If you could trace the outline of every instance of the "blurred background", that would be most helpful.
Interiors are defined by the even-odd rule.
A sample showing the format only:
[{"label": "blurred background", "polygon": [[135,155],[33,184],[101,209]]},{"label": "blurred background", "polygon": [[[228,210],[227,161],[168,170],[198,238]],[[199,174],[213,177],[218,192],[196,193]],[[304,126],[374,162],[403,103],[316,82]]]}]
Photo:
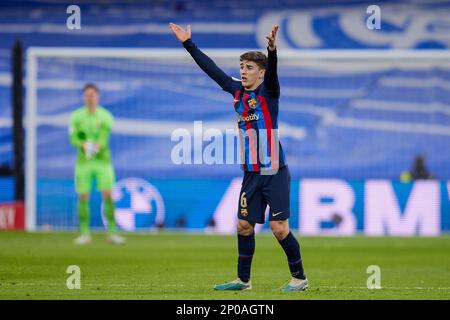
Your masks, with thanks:
[{"label": "blurred background", "polygon": [[[69,113],[82,105],[82,86],[89,81],[97,83],[101,91],[101,104],[111,111],[117,121],[111,139],[111,148],[118,181],[115,191],[117,223],[123,231],[145,231],[161,228],[206,232],[233,233],[242,173],[238,165],[174,164],[171,157],[175,144],[170,137],[176,127],[192,130],[195,120],[221,130],[236,128],[236,121],[229,95],[202,73],[171,33],[167,23],[191,24],[195,43],[216,57],[217,64],[234,77],[239,77],[238,53],[250,49],[265,50],[267,33],[273,24],[281,25],[277,43],[280,55],[279,70],[281,90],[279,122],[281,140],[292,176],[291,195],[291,227],[306,234],[437,235],[450,231],[450,145],[450,1],[367,1],[359,0],[205,1],[75,1],[80,9],[80,29],[69,30],[67,26],[69,1],[0,1],[0,203],[0,229],[75,230],[77,226],[73,172],[76,152],[67,139]],[[28,143],[14,131],[14,104],[13,73],[13,47],[17,40],[21,42],[24,80],[27,84],[27,50],[32,47],[44,47],[45,55],[33,55],[38,69],[32,81],[36,99],[35,125],[36,178],[22,168],[20,146]],[[19,183],[24,170],[25,186],[29,177],[35,182],[35,208],[29,221],[21,204],[25,187]],[[100,195],[92,194],[92,226],[103,229]],[[367,25],[369,5],[378,5],[381,11],[381,29],[370,30]],[[79,48],[122,48],[110,57],[81,55]],[[129,57],[137,49],[156,50],[147,57]],[[27,111],[26,84],[23,89],[23,109]],[[70,49],[56,56],[56,47]],[[24,138],[29,125],[24,121]]]}]

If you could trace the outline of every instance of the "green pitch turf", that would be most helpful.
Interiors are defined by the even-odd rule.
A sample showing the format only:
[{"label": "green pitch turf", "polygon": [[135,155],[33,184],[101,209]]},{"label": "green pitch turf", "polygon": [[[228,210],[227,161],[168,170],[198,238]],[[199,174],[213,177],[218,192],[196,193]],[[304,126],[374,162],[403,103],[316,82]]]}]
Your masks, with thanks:
[{"label": "green pitch turf", "polygon": [[[218,292],[212,290],[213,284],[235,279],[237,243],[235,236],[198,235],[173,233],[137,234],[127,234],[128,244],[121,246],[113,246],[106,243],[104,233],[94,234],[92,244],[80,247],[72,244],[75,233],[24,233],[0,232],[0,299],[219,299],[223,300],[244,299],[450,299],[450,236],[431,238],[372,238],[359,236],[346,238],[326,237],[299,237],[306,271],[311,287],[305,292],[282,293],[278,290],[290,278],[284,252],[271,234],[258,234],[256,238],[256,253],[253,261],[252,276],[253,290],[242,292]],[[68,265],[78,265],[81,270],[81,290],[70,290],[66,288],[67,270]],[[368,276],[366,270],[369,265],[378,265],[381,269],[381,290],[369,290],[366,285]]]}]

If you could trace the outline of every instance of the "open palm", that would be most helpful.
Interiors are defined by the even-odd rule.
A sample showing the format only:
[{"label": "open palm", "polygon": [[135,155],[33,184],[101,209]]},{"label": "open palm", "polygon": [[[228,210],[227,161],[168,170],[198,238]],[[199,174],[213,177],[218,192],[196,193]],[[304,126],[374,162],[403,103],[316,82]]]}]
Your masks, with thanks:
[{"label": "open palm", "polygon": [[176,24],[172,23],[170,23],[169,26],[170,28],[174,33],[179,41],[182,43],[188,39],[192,38],[191,37],[191,29],[190,25],[188,25],[186,30],[184,29],[180,26]]},{"label": "open palm", "polygon": [[275,40],[276,42],[276,34],[278,30],[279,26],[277,25],[273,25],[271,31],[266,38],[268,39],[268,46],[270,50],[274,50],[276,47]]}]

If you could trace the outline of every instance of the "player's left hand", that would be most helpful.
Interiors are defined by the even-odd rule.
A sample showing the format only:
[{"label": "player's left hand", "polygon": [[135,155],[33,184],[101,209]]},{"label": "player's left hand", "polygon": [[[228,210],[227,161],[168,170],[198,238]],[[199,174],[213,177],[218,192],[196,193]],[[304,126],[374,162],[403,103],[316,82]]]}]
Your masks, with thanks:
[{"label": "player's left hand", "polygon": [[83,147],[87,158],[89,159],[96,155],[99,151],[99,145],[89,141],[87,141],[82,145]]},{"label": "player's left hand", "polygon": [[191,28],[189,24],[186,29],[186,30],[180,26],[176,24],[172,23],[169,23],[169,26],[179,41],[182,43],[187,40],[191,38]]},{"label": "player's left hand", "polygon": [[266,38],[268,39],[268,44],[269,50],[273,51],[274,50],[276,49],[275,41],[276,39],[276,34],[279,27],[278,25],[273,25],[271,31]]}]

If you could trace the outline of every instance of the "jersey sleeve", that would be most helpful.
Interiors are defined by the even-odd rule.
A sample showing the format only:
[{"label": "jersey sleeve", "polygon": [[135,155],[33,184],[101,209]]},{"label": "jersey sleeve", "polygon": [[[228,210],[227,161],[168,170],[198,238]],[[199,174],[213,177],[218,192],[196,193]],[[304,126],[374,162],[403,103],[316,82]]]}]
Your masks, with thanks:
[{"label": "jersey sleeve", "polygon": [[94,142],[99,145],[100,149],[103,149],[108,146],[109,137],[114,121],[112,114],[109,112],[105,112],[104,116],[102,117],[102,121],[99,131],[100,129],[97,140]]},{"label": "jersey sleeve", "polygon": [[266,90],[268,94],[275,98],[279,98],[280,94],[280,89],[278,77],[277,72],[277,53],[276,49],[272,51],[268,49],[268,54],[267,69],[265,73],[264,80],[264,85]]},{"label": "jersey sleeve", "polygon": [[70,117],[69,124],[69,135],[70,143],[74,146],[78,148],[80,148],[84,140],[81,133],[78,129],[77,122],[77,117],[76,113],[72,113]]},{"label": "jersey sleeve", "polygon": [[212,79],[224,90],[232,94],[234,93],[233,89],[234,86],[232,77],[228,75],[215,64],[214,61],[201,51],[190,38],[182,43],[184,47],[190,54],[199,67]]}]

